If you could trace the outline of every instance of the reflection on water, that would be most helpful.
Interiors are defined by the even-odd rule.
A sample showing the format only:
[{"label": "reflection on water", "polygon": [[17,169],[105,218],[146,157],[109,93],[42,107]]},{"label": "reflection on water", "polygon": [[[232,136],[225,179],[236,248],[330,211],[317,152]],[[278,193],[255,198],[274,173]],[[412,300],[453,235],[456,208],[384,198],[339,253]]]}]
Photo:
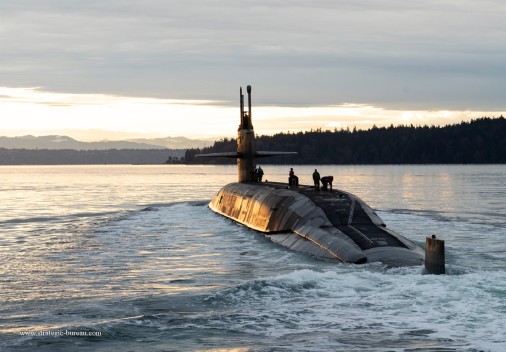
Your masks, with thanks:
[{"label": "reflection on water", "polygon": [[441,211],[453,211],[456,210],[448,207],[452,204],[448,201],[456,196],[453,190],[452,180],[448,174],[444,173],[427,178],[422,175],[418,175],[411,173],[405,173],[400,180],[399,188],[399,195],[403,202],[407,204],[415,204],[419,203],[421,199],[428,200],[439,205]]},{"label": "reflection on water", "polygon": [[[430,211],[450,213],[455,215],[464,214],[476,214],[480,213],[502,217],[504,213],[501,207],[506,191],[506,166],[502,165],[361,165],[354,166],[345,165],[319,165],[315,166],[296,166],[295,170],[302,184],[312,184],[311,174],[316,167],[321,175],[334,175],[334,187],[356,194],[373,207],[381,210],[398,209],[414,211]],[[288,167],[265,165],[264,169],[266,176],[269,180],[285,182],[288,171]]]},{"label": "reflection on water", "polygon": [[[63,216],[75,214],[104,212],[131,209],[142,204],[163,203],[192,200],[209,199],[225,184],[236,181],[236,166],[186,166],[182,165],[140,166],[105,165],[101,166],[4,166],[0,168],[0,200],[3,205],[0,221],[17,220],[21,222],[26,219],[59,217],[55,222],[60,224]],[[319,166],[294,166],[295,172],[299,176],[301,184],[312,184],[311,174],[316,167],[322,175],[334,175],[335,187],[355,193],[373,206],[382,209],[432,210],[454,212],[476,211],[476,199],[486,197],[485,211],[500,212],[501,200],[506,193],[506,167],[501,165],[404,165],[350,166],[323,165]],[[286,182],[289,166],[263,165],[266,180]]]}]

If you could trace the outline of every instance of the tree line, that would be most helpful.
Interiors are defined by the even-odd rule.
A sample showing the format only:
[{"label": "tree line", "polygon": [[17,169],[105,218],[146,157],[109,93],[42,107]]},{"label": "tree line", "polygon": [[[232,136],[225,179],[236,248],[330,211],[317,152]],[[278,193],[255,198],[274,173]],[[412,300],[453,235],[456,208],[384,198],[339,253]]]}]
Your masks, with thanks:
[{"label": "tree line", "polygon": [[[439,126],[407,126],[373,127],[367,130],[345,129],[324,130],[320,129],[295,133],[281,133],[271,136],[260,136],[256,138],[256,149],[267,151],[294,151],[299,154],[294,157],[276,157],[263,159],[261,164],[432,164],[469,164],[506,163],[506,120],[502,115],[498,118],[485,117],[453,125]],[[236,151],[236,140],[226,138],[215,142],[213,146],[201,149],[188,149],[185,154],[185,162],[189,164],[218,164],[235,163],[235,159],[207,158],[196,158],[195,154]]]}]

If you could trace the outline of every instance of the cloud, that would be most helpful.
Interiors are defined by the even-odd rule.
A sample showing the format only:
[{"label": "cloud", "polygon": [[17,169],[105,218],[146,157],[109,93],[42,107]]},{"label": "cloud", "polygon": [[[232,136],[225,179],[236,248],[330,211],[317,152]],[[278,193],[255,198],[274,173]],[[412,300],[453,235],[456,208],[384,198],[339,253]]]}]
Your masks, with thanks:
[{"label": "cloud", "polygon": [[[200,137],[205,136],[234,136],[239,122],[239,109],[237,105],[232,107],[217,101],[205,101],[146,98],[101,94],[74,94],[45,91],[38,88],[10,88],[0,87],[0,114],[3,118],[1,134],[5,135],[34,134],[61,134],[63,130],[72,130],[72,135],[77,136],[76,130],[93,130],[97,139],[112,139],[119,134],[123,135],[174,136]],[[499,112],[487,111],[429,110],[423,111],[388,109],[376,106],[359,104],[345,104],[329,106],[299,107],[278,105],[267,106],[255,103],[253,107],[253,123],[257,134],[273,134],[281,132],[295,132],[318,128],[327,129],[355,128],[366,129],[374,125],[379,127],[392,125],[441,125],[450,124],[485,116],[500,116]]]},{"label": "cloud", "polygon": [[64,0],[1,2],[0,7],[0,42],[2,46],[1,85],[15,87],[40,86],[53,91],[80,93],[94,93],[178,99],[236,101],[231,98],[239,85],[253,83],[258,103],[298,106],[334,105],[347,103],[368,104],[394,109],[503,109],[505,104],[502,92],[505,77],[506,48],[503,44],[506,33],[502,18],[506,5],[501,1],[425,1],[421,2],[391,1],[254,1],[133,1],[105,0],[98,2],[71,2]]}]

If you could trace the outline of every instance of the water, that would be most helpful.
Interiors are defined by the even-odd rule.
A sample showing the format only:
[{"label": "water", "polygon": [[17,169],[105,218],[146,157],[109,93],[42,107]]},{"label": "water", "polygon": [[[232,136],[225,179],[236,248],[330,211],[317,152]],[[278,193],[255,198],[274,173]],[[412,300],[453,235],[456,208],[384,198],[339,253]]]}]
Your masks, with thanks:
[{"label": "water", "polygon": [[[0,166],[0,351],[376,351],[504,351],[506,347],[506,254],[506,166],[314,166],[294,167],[302,183],[310,184],[313,169],[336,176],[335,186],[356,194],[377,210],[387,225],[423,246],[426,235],[435,234],[446,240],[448,276],[422,275],[422,267],[392,269],[376,263],[364,265],[339,265],[322,262],[271,243],[261,235],[211,212],[205,205],[222,185],[235,180],[236,166],[105,166]],[[286,181],[287,167],[262,165],[267,180]]]}]

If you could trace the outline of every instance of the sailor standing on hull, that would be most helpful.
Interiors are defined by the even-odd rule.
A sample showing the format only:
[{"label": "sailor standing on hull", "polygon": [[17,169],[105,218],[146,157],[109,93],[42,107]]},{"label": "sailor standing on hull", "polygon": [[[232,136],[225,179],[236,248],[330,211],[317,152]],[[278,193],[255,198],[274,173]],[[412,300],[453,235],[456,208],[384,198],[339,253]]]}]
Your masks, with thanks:
[{"label": "sailor standing on hull", "polygon": [[290,187],[297,187],[298,185],[298,178],[295,174],[293,168],[290,168],[289,177],[288,182]]},{"label": "sailor standing on hull", "polygon": [[312,176],[313,178],[314,183],[315,191],[319,191],[320,189],[319,185],[320,181],[320,175],[317,170],[316,168]]},{"label": "sailor standing on hull", "polygon": [[257,172],[257,182],[262,182],[263,174],[264,174],[263,169],[259,166],[258,165]]}]

